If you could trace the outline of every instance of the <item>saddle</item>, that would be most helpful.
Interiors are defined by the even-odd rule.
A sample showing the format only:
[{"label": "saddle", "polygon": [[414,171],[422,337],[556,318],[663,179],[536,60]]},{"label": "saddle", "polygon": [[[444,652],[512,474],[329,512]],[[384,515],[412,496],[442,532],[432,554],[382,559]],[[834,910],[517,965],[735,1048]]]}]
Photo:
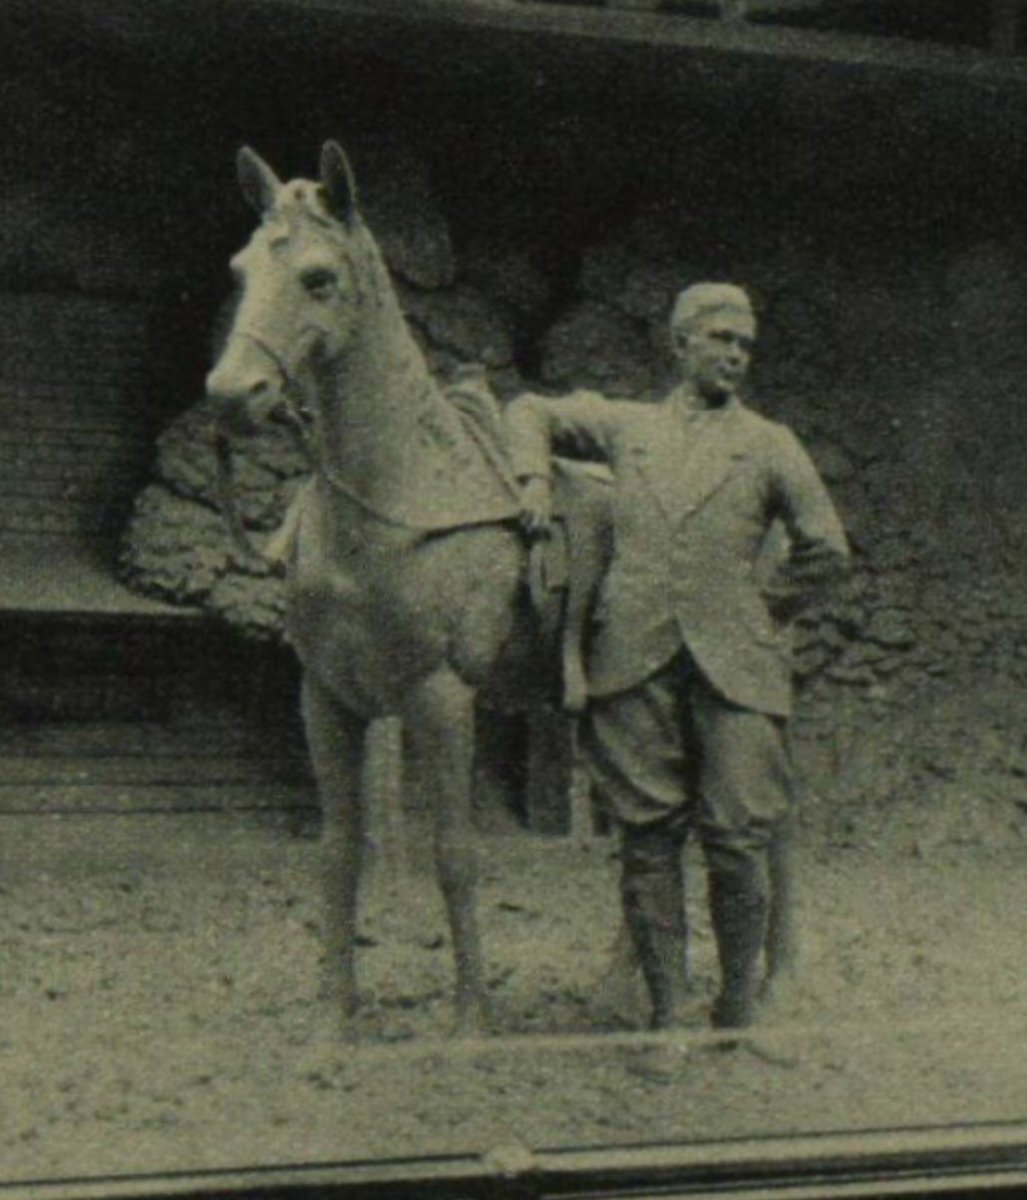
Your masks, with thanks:
[{"label": "saddle", "polygon": [[560,673],[561,707],[571,715],[583,712],[588,696],[586,664],[589,646],[590,617],[598,588],[607,570],[612,552],[612,521],[611,514],[612,474],[601,466],[553,458],[553,513],[549,536],[534,543],[529,551],[528,580],[532,603],[547,645],[557,644]]},{"label": "saddle", "polygon": [[[602,465],[553,458],[553,512],[549,536],[532,543],[528,553],[527,580],[532,604],[545,644],[556,648],[560,675],[558,702],[565,711],[574,715],[584,710],[588,693],[586,668],[590,614],[596,593],[612,555],[612,473]],[[470,432],[516,495],[518,490],[506,459],[501,412],[481,367],[469,364],[459,370],[446,393],[467,419]]]},{"label": "saddle", "polygon": [[[568,714],[580,714],[587,703],[588,689],[585,665],[588,653],[589,618],[598,588],[612,555],[612,473],[602,465],[553,458],[553,515],[549,536],[533,543],[527,553],[527,586],[544,645],[555,651],[559,674],[557,702]],[[512,513],[520,493],[505,453],[501,411],[480,368],[465,367],[446,391],[465,419],[467,430],[510,489]],[[267,539],[262,552],[273,573],[283,574],[293,557],[304,498],[311,484],[308,479],[297,488],[280,527]]]}]

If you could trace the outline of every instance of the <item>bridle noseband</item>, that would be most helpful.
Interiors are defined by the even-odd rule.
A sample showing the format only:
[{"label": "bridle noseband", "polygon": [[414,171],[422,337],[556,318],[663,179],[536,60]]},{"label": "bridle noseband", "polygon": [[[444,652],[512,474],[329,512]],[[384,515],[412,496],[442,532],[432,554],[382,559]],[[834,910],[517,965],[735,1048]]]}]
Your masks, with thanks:
[{"label": "bridle noseband", "polygon": [[[260,335],[246,329],[237,329],[229,333],[226,343],[237,337],[250,342],[272,363],[278,378],[281,401],[271,412],[270,419],[285,426],[294,436],[304,456],[313,469],[314,459],[311,443],[311,414],[303,402],[300,389],[289,370],[284,358]],[[233,471],[232,445],[228,417],[226,413],[220,414],[215,425],[214,440],[216,473],[215,482],[219,502],[233,541],[245,558],[267,564],[267,560],[257,547],[244,525],[235,502],[232,485]]]}]

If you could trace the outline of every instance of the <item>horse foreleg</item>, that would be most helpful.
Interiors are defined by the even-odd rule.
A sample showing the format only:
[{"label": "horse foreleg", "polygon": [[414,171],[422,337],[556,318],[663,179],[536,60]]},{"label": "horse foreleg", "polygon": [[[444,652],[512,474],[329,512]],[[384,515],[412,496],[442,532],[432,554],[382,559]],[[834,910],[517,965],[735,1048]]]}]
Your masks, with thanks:
[{"label": "horse foreleg", "polygon": [[433,675],[419,686],[406,709],[406,727],[421,773],[421,793],[432,807],[436,870],[447,913],[455,953],[457,1033],[473,1036],[484,1030],[484,993],[482,963],[476,908],[477,861],[472,811],[472,770],[474,731],[474,692],[449,670]]},{"label": "horse foreleg", "polygon": [[344,1019],[352,1016],[358,1005],[355,959],[359,886],[364,854],[364,817],[361,779],[366,723],[339,704],[321,684],[308,675],[303,681],[302,706],[308,746],[316,776],[322,810],[322,831],[318,849],[322,911],[320,923],[324,955],[323,996]]}]

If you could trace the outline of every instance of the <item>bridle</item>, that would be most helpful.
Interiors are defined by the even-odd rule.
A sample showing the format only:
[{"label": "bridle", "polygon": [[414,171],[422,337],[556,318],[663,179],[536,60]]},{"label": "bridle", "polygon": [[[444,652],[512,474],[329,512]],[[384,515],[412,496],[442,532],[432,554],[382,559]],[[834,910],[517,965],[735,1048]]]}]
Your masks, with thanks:
[{"label": "bridle", "polygon": [[[281,399],[270,415],[270,419],[288,428],[295,438],[304,456],[313,470],[314,458],[311,442],[312,416],[303,402],[300,390],[282,356],[260,335],[246,329],[232,330],[225,343],[237,338],[251,342],[272,364],[278,377]],[[268,561],[245,528],[233,495],[233,463],[232,446],[227,414],[217,417],[214,433],[215,467],[215,486],[218,502],[233,542],[245,559],[268,565]]]},{"label": "bridle", "polygon": [[[269,420],[285,426],[293,435],[312,472],[317,472],[336,493],[376,521],[413,532],[429,532],[435,527],[427,523],[423,525],[396,517],[380,509],[343,480],[314,454],[313,415],[304,402],[301,389],[282,354],[259,334],[244,328],[231,331],[225,344],[235,338],[246,340],[255,346],[274,367],[279,386],[280,400],[269,413]],[[233,492],[233,450],[227,414],[217,418],[214,434],[215,466],[215,487],[217,499],[233,543],[245,561],[257,563],[280,574],[284,573],[284,564],[269,562],[243,523]]]},{"label": "bridle", "polygon": [[[437,526],[430,522],[421,523],[386,512],[345,481],[315,450],[315,418],[304,402],[303,394],[285,356],[256,331],[243,327],[231,330],[226,339],[226,344],[236,337],[250,342],[273,366],[279,386],[280,400],[268,414],[269,419],[286,426],[293,434],[310,467],[336,494],[374,521],[416,534],[426,535],[437,531]],[[267,566],[268,562],[244,527],[232,493],[232,450],[227,418],[221,418],[215,428],[216,485],[219,502],[233,542],[246,559]],[[366,293],[366,282],[358,276],[356,280],[356,304],[363,305]],[[472,424],[467,431],[481,444],[481,438]],[[490,447],[482,444],[482,452],[491,460]],[[505,476],[502,468],[493,463],[500,476]],[[310,329],[307,336],[317,336],[317,330]],[[301,343],[301,351],[309,348]],[[303,355],[291,355],[296,360]]]}]

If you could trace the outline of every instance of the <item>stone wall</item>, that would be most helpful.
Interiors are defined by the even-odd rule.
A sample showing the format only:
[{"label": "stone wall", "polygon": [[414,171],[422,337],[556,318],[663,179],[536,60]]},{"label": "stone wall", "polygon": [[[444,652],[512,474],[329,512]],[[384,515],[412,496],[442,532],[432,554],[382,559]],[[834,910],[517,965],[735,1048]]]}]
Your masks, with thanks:
[{"label": "stone wall", "polygon": [[[956,833],[972,799],[1006,820],[1023,798],[1023,444],[1021,396],[1027,347],[1022,172],[1016,165],[1017,104],[937,89],[849,89],[826,77],[647,80],[643,69],[618,74],[587,55],[531,64],[452,62],[402,70],[295,41],[287,51],[264,29],[244,49],[211,42],[196,59],[97,48],[55,71],[44,46],[9,52],[1,88],[13,135],[2,149],[10,183],[0,196],[0,284],[8,291],[86,296],[144,307],[150,315],[138,409],[163,430],[122,546],[123,571],[134,586],[220,613],[252,634],[278,636],[280,585],[236,555],[213,505],[209,419],[200,398],[230,253],[247,237],[252,218],[233,185],[232,154],[248,141],[288,174],[311,167],[323,136],[341,136],[356,165],[369,220],[381,240],[414,328],[441,379],[460,361],[483,361],[503,398],[528,385],[558,394],[581,384],[643,400],[667,385],[665,314],[676,289],[694,278],[732,278],[752,288],[763,318],[752,403],[797,428],[830,481],[858,554],[854,588],[803,627],[798,662],[803,700],[794,733],[811,783],[807,813],[840,836],[855,811],[857,837],[903,805],[950,804]],[[285,440],[256,439],[237,454],[242,504],[259,537],[273,528],[303,467]]]},{"label": "stone wall", "polygon": [[[247,236],[253,218],[234,188],[232,154],[248,141],[286,173],[310,169],[325,135],[344,140],[412,324],[441,379],[460,361],[482,361],[503,398],[528,385],[558,394],[581,384],[644,400],[668,382],[664,317],[675,290],[694,278],[732,278],[752,288],[763,318],[752,403],[797,428],[835,491],[858,555],[853,589],[802,626],[798,659],[801,699],[794,737],[806,771],[808,820],[832,836],[924,848],[951,837],[1007,837],[1024,799],[1024,449],[1021,394],[1027,348],[1020,99],[987,89],[725,62],[725,73],[655,55],[603,55],[584,45],[538,56],[496,48],[482,63],[455,52],[437,64],[419,52],[377,57],[316,37],[298,15],[288,26],[253,20],[237,41],[203,20],[158,45],[115,23],[83,49],[56,16],[10,29],[0,87],[10,134],[0,149],[7,183],[0,192],[0,290],[63,297],[147,316],[129,402],[146,431],[162,428],[125,468],[150,472],[122,541],[122,570],[133,586],[211,610],[259,639],[279,636],[281,586],[234,551],[213,501],[209,415],[200,399],[230,254]],[[237,448],[240,501],[258,539],[274,527],[304,467],[285,438],[258,438]]]},{"label": "stone wall", "polygon": [[917,851],[950,840],[1004,840],[1021,828],[1027,804],[1024,683],[1027,679],[1027,522],[1020,499],[1027,481],[1022,411],[1027,347],[1027,246],[1016,234],[993,240],[869,236],[846,246],[817,234],[802,239],[789,229],[767,237],[758,252],[723,238],[717,262],[699,263],[673,220],[646,215],[584,254],[578,296],[570,317],[584,334],[570,345],[602,344],[608,356],[567,367],[568,342],[542,364],[563,379],[619,379],[631,394],[646,395],[666,364],[664,316],[676,287],[703,274],[746,283],[762,309],[762,334],[751,403],[794,427],[808,445],[837,501],[854,546],[857,567],[854,582],[823,611],[808,615],[798,631],[797,669],[800,699],[794,739],[808,785],[808,818],[833,836],[905,846]]},{"label": "stone wall", "polygon": [[[366,160],[361,182],[364,211],[387,259],[411,327],[437,378],[445,386],[462,363],[484,364],[496,394],[509,397],[526,386],[514,362],[518,315],[527,311],[546,284],[542,272],[523,260],[469,256],[467,267],[457,261],[445,215],[428,184],[424,162],[400,147],[384,163]],[[205,608],[256,637],[276,637],[281,633],[282,587],[268,569],[234,545],[218,507],[212,407],[202,398],[170,422],[158,440],[153,479],[139,497],[123,540],[121,565],[125,580],[148,594]],[[279,526],[289,501],[307,471],[306,461],[291,433],[271,427],[234,443],[233,490],[239,513],[258,546]]]},{"label": "stone wall", "polygon": [[[527,385],[557,394],[582,385],[641,401],[655,397],[670,379],[665,320],[676,289],[699,277],[731,278],[749,287],[760,309],[762,332],[751,403],[794,427],[809,446],[839,504],[854,545],[858,568],[851,588],[800,627],[797,667],[801,699],[794,737],[809,782],[808,819],[842,838],[853,811],[878,814],[852,836],[868,836],[907,813],[899,840],[922,846],[921,826],[927,820],[936,840],[961,836],[969,798],[986,807],[987,836],[1002,837],[1017,822],[1024,797],[1023,686],[1027,678],[1027,613],[1022,496],[1027,477],[1021,405],[1027,350],[1027,246],[1015,233],[987,239],[959,230],[912,238],[906,229],[845,240],[778,222],[760,230],[704,225],[655,195],[577,246],[570,272],[564,252],[548,270],[545,256],[496,227],[463,229],[448,216],[423,163],[405,149],[368,183],[367,209],[394,273],[409,318],[440,380],[460,362],[484,362],[499,396],[508,397]],[[250,630],[274,634],[280,615],[279,584],[235,556],[212,504],[209,423],[201,402],[172,424],[161,440],[155,481],[142,494],[125,540],[125,575],[136,585],[176,600],[203,604]],[[238,477],[242,507],[257,532],[272,530],[304,467],[278,434],[241,448]],[[939,795],[940,780],[950,808],[941,832],[918,806]]]}]

